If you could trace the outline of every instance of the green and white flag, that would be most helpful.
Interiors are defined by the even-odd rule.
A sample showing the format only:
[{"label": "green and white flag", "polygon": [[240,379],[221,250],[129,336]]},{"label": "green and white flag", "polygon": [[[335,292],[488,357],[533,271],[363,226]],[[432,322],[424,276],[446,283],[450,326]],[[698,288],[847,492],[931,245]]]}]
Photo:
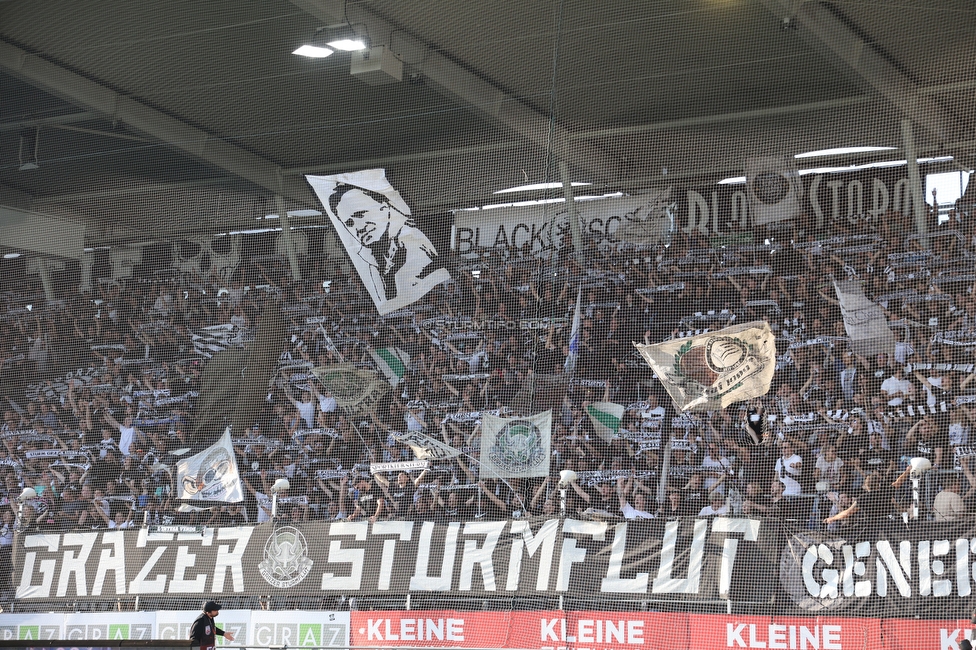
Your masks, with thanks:
[{"label": "green and white flag", "polygon": [[377,367],[387,379],[391,385],[395,387],[402,381],[410,362],[410,357],[406,352],[396,347],[387,347],[389,348],[370,349],[369,353],[377,365]]},{"label": "green and white flag", "polygon": [[479,478],[515,478],[548,476],[549,472],[551,449],[552,410],[526,417],[502,418],[486,413],[482,415],[482,430]]},{"label": "green and white flag", "polygon": [[634,344],[667,391],[680,411],[720,410],[733,403],[749,400],[768,393],[775,368],[775,338],[768,324],[763,320],[728,327],[721,330],[687,338],[675,339],[652,345]]},{"label": "green and white flag", "polygon": [[587,412],[596,434],[606,442],[610,442],[615,439],[621,423],[625,409],[623,405],[610,402],[594,402],[587,406]]}]

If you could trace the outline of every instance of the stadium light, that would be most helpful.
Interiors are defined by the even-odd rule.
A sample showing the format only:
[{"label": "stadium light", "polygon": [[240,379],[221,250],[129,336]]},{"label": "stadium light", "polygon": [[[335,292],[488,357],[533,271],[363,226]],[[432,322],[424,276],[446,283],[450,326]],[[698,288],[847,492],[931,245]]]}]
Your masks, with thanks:
[{"label": "stadium light", "polygon": [[805,152],[793,155],[794,159],[806,158],[845,155],[895,150],[897,147],[883,146],[852,146],[846,147],[832,148]]}]

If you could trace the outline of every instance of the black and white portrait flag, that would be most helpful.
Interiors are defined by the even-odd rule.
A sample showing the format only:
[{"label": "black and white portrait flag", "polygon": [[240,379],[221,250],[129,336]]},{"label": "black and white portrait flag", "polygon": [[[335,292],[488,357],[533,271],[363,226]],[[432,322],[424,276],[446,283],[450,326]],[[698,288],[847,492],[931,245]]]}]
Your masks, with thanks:
[{"label": "black and white portrait flag", "polygon": [[385,177],[385,169],[373,169],[330,176],[305,176],[322,203],[380,315],[391,313],[414,303],[437,285],[450,279],[450,273],[438,263],[438,254],[430,239],[415,224],[409,207]]}]

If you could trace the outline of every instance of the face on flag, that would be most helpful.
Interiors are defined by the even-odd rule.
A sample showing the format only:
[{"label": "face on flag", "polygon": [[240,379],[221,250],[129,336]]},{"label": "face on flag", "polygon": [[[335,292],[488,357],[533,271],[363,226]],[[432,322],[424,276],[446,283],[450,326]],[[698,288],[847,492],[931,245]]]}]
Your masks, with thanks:
[{"label": "face on flag", "polygon": [[332,176],[305,176],[322,203],[380,315],[384,315],[413,303],[438,284],[450,279],[450,274],[437,263],[438,254],[429,238],[416,227],[409,208],[400,195],[388,182],[382,168]]},{"label": "face on flag", "polygon": [[228,428],[215,444],[197,454],[177,463],[179,494],[180,499],[192,501],[216,501],[236,503],[244,499],[237,465]]}]

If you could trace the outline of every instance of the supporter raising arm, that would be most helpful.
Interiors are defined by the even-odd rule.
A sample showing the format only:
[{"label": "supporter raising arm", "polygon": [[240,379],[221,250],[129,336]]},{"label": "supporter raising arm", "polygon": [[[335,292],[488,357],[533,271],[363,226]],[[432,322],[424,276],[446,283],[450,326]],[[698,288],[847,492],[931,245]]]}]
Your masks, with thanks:
[{"label": "supporter raising arm", "polygon": [[127,415],[121,423],[112,416],[112,414],[105,412],[103,417],[105,422],[119,431],[120,437],[118,447],[123,456],[128,456],[134,451],[132,448],[133,443],[143,444],[146,438],[142,432],[134,426],[132,417]]},{"label": "supporter raising arm", "polygon": [[866,517],[876,518],[886,516],[896,504],[894,498],[893,492],[902,486],[911,473],[911,467],[907,467],[897,479],[888,486],[884,484],[880,474],[872,474],[865,481],[864,488],[865,492],[861,495],[846,509],[823,520],[824,524],[830,524],[844,520],[860,512]]}]

